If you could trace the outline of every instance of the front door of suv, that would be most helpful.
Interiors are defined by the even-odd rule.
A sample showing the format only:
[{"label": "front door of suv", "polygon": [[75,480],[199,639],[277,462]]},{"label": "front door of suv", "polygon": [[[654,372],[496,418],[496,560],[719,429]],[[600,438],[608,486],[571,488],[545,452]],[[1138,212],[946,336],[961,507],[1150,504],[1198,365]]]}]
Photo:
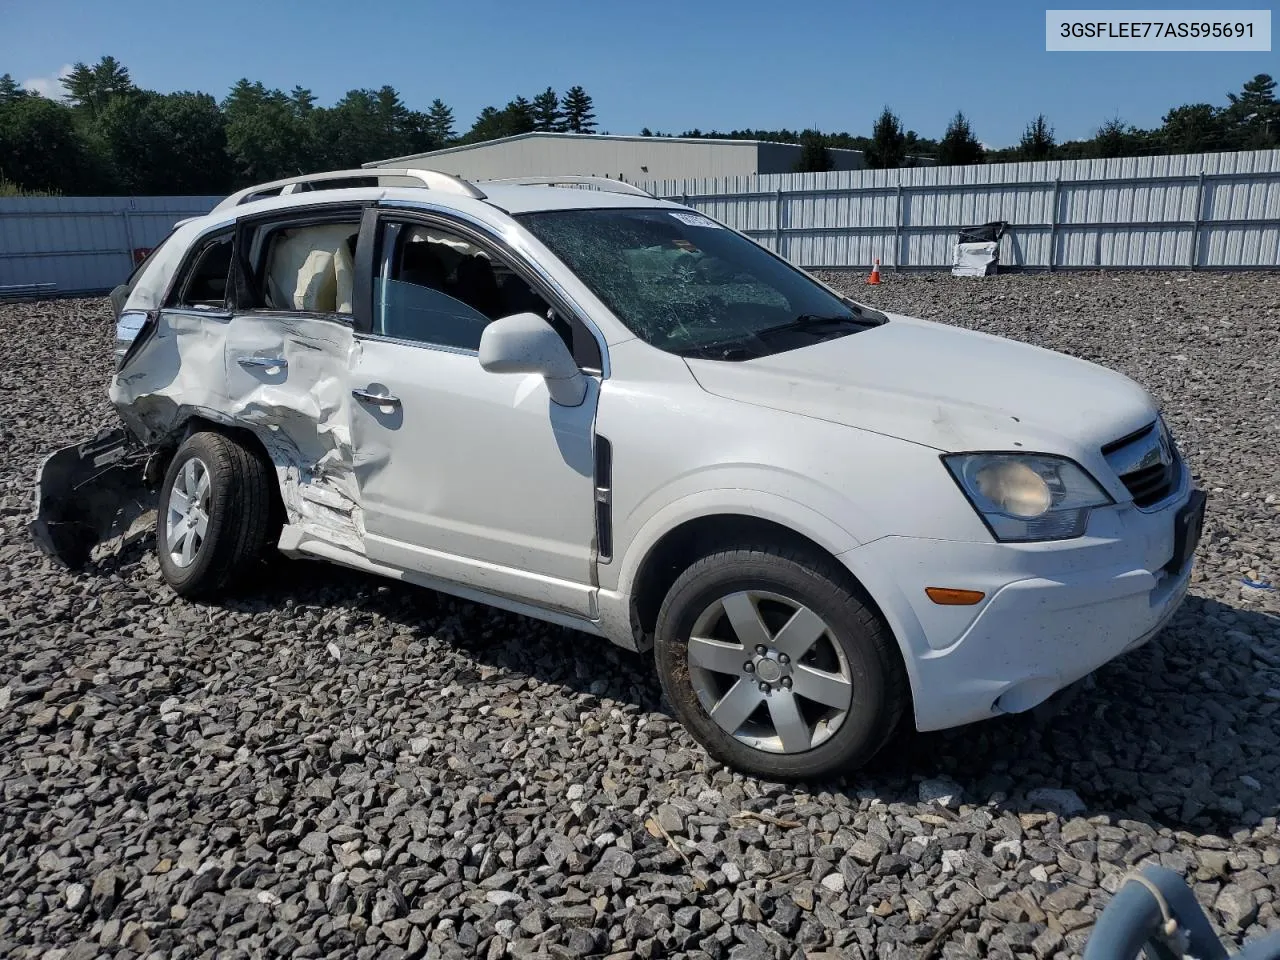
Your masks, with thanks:
[{"label": "front door of suv", "polygon": [[572,327],[539,296],[496,242],[462,223],[383,212],[374,230],[370,317],[358,334],[350,368],[352,442],[364,524],[366,551],[371,560],[582,617],[593,618],[595,521],[593,432],[600,380],[589,375],[585,402],[572,408],[554,403],[541,376],[491,374],[480,368],[477,352],[482,331],[495,318],[530,310],[552,318],[570,340]]}]

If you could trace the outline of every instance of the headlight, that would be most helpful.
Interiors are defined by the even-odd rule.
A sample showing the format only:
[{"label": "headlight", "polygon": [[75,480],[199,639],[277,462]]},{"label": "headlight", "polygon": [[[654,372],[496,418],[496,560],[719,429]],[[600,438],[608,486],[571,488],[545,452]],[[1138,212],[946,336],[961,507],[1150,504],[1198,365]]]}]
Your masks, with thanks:
[{"label": "headlight", "polygon": [[945,456],[943,460],[961,488],[999,541],[1033,541],[1065,539],[1084,534],[1090,510],[1113,502],[1092,477],[1070,459],[1048,455],[1009,453],[977,453]]}]

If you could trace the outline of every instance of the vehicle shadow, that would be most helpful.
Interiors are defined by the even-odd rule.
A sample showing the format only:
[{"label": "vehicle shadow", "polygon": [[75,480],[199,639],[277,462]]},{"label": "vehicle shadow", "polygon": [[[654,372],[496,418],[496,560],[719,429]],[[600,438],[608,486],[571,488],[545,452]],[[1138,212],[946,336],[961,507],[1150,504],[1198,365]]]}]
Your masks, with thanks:
[{"label": "vehicle shadow", "polygon": [[[1032,792],[1046,788],[1072,790],[1084,804],[1086,815],[1107,814],[1180,830],[1222,833],[1255,826],[1280,803],[1280,751],[1275,750],[1280,669],[1280,617],[1192,595],[1159,638],[1113,662],[1035,710],[938,733],[919,734],[904,728],[866,769],[837,781],[806,784],[808,791],[839,791],[892,803],[918,804],[922,779],[944,779],[958,787],[962,801],[1022,812],[1047,809]],[[622,650],[603,640],[427,590],[317,562],[275,562],[244,592],[221,606],[250,613],[300,605],[341,606],[355,614],[379,615],[413,639],[441,638],[463,651],[477,664],[561,687],[568,692],[633,704],[641,711],[668,714],[649,656]],[[145,549],[138,544],[96,566],[136,561]]]}]

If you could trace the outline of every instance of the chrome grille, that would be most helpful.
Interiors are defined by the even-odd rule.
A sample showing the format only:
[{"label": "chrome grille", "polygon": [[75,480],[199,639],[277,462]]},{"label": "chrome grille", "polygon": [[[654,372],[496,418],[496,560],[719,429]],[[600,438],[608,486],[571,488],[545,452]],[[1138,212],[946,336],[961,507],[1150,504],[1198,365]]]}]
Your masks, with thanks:
[{"label": "chrome grille", "polygon": [[1138,431],[1102,447],[1102,453],[1124,484],[1138,507],[1143,508],[1157,504],[1172,494],[1178,488],[1182,466],[1176,447],[1162,418]]}]

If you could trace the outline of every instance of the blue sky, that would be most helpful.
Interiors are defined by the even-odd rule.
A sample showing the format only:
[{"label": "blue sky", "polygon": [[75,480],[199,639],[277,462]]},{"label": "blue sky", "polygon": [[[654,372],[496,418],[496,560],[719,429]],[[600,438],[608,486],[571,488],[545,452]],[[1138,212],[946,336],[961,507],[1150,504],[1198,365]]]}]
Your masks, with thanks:
[{"label": "blue sky", "polygon": [[[436,96],[452,106],[461,131],[486,104],[502,105],[513,96],[581,83],[594,98],[601,132],[635,133],[645,126],[660,130],[802,127],[867,134],[882,105],[889,104],[917,133],[939,137],[954,111],[964,110],[980,139],[994,147],[1015,143],[1027,121],[1043,110],[1061,140],[1091,135],[1100,122],[1115,115],[1138,126],[1155,126],[1169,106],[1189,102],[1225,103],[1225,94],[1259,72],[1280,73],[1275,53],[1049,53],[1044,50],[1044,5],[1014,0],[891,3],[692,0],[657,4],[539,0],[532,2],[397,2],[229,0],[187,6],[179,0],[41,0],[40,4],[0,0],[0,71],[49,90],[65,65],[111,53],[128,67],[137,85],[160,90],[198,89],[221,97],[241,75],[286,89],[301,83],[328,104],[351,88],[394,85],[410,107],[423,108]],[[1200,9],[1249,6],[1200,2]]]}]

